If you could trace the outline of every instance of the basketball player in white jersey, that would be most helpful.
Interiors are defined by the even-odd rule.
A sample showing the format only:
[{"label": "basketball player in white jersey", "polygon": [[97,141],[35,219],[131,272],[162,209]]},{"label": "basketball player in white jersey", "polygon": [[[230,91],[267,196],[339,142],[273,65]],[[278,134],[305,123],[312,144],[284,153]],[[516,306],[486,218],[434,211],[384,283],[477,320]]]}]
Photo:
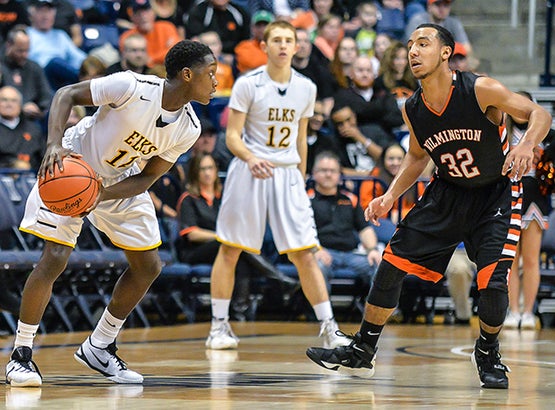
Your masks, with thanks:
[{"label": "basketball player in white jersey", "polygon": [[[168,51],[165,61],[167,79],[137,74],[129,71],[64,87],[57,92],[52,103],[48,127],[48,146],[38,173],[39,179],[52,172],[55,166],[61,169],[63,156],[82,156],[101,177],[100,194],[95,204],[87,210],[90,221],[108,236],[113,243],[124,250],[130,266],[120,277],[114,289],[112,298],[93,332],[78,349],[74,356],[78,361],[117,383],[142,383],[144,377],[128,368],[116,354],[115,340],[126,318],[142,298],[162,269],[157,249],[161,242],[154,206],[146,190],[161,176],[167,172],[180,155],[191,147],[200,134],[200,124],[189,101],[208,104],[218,86],[215,77],[217,63],[210,49],[198,42],[181,41]],[[31,273],[24,288],[14,349],[6,369],[6,382],[14,386],[41,386],[42,378],[32,358],[33,339],[50,298],[53,284],[65,268],[84,221],[81,217],[62,217],[51,212],[42,204],[36,184],[27,201],[25,213],[20,228],[45,240],[43,253],[36,267]],[[92,105],[100,107],[92,117],[86,117],[64,133],[64,126],[73,105]],[[138,165],[139,160],[145,164],[141,171]]]},{"label": "basketball player in white jersey", "polygon": [[268,56],[267,64],[237,79],[232,91],[226,138],[227,145],[235,156],[229,167],[221,206],[217,222],[217,239],[222,243],[211,272],[212,325],[205,347],[212,349],[232,349],[237,347],[238,339],[233,333],[228,321],[228,312],[234,284],[234,272],[241,251],[260,253],[267,220],[271,228],[277,249],[282,254],[286,253],[297,269],[303,290],[321,324],[321,335],[326,346],[343,344],[347,340],[336,335],[337,325],[334,319],[324,278],[313,255],[319,245],[310,202],[305,190],[305,174],[307,147],[306,136],[308,120],[313,114],[316,92],[315,84],[291,68],[291,59],[297,50],[296,31],[289,23],[278,21],[269,24],[265,31],[262,46]]}]

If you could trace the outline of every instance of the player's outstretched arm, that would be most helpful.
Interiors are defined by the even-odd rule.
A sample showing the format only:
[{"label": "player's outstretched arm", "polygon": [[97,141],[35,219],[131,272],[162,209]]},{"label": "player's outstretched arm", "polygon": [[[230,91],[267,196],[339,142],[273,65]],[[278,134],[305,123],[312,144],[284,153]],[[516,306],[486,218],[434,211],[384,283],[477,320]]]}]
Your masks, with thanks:
[{"label": "player's outstretched arm", "polygon": [[498,81],[488,77],[481,77],[476,80],[475,88],[477,99],[483,112],[487,113],[490,107],[494,107],[501,111],[506,113],[520,123],[528,123],[527,131],[518,144],[508,153],[502,171],[503,175],[507,175],[511,178],[518,180],[532,168],[534,155],[533,150],[545,137],[548,133],[552,122],[551,115],[542,107],[525,97],[511,91]]}]

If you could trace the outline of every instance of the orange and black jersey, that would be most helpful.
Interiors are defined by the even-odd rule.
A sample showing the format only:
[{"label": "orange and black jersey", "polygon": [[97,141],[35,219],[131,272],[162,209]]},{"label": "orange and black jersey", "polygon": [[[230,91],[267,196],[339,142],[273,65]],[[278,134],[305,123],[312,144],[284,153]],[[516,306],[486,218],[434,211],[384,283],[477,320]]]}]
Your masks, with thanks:
[{"label": "orange and black jersey", "polygon": [[482,111],[478,103],[475,92],[475,82],[478,77],[474,73],[454,71],[450,97],[440,113],[435,111],[426,103],[421,87],[406,102],[405,107],[407,115],[419,143],[430,155],[437,167],[439,178],[460,186],[469,188],[488,185],[500,179],[502,167],[509,148],[507,138],[500,130],[500,124],[493,124]]}]

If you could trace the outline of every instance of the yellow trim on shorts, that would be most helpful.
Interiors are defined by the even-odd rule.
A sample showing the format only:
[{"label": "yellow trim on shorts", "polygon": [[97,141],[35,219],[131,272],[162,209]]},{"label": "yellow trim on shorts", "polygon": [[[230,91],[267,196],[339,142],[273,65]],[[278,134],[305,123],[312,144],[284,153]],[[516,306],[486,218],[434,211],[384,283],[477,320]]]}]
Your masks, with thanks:
[{"label": "yellow trim on shorts", "polygon": [[113,244],[114,245],[124,250],[133,251],[145,251],[155,249],[159,247],[162,243],[162,241],[160,241],[155,245],[150,246],[148,247],[144,247],[138,248],[130,247],[119,244],[115,242],[110,239]]},{"label": "yellow trim on shorts", "polygon": [[216,235],[216,240],[221,243],[232,247],[241,249],[248,252],[256,254],[260,254],[261,253],[260,249],[257,249],[246,247],[236,243],[226,241]]},{"label": "yellow trim on shorts", "polygon": [[40,238],[44,240],[46,240],[59,244],[67,246],[75,249],[75,245],[58,239],[46,236],[34,231],[25,228],[19,227],[18,229],[23,232],[31,234]]},{"label": "yellow trim on shorts", "polygon": [[297,252],[309,249],[316,248],[317,250],[320,249],[320,246],[316,244],[313,244],[311,245],[299,248],[289,249],[284,251],[278,252],[281,255],[290,253]]}]

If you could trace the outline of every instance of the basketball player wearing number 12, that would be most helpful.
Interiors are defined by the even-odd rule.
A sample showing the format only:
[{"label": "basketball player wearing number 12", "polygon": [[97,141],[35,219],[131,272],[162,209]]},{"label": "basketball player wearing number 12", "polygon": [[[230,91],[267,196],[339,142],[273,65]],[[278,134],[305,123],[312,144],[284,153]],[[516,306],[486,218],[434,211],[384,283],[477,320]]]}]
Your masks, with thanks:
[{"label": "basketball player wearing number 12", "polygon": [[[102,178],[99,197],[86,216],[92,224],[105,233],[115,245],[123,249],[130,266],[120,277],[114,289],[112,298],[93,332],[78,349],[74,356],[78,361],[117,383],[142,383],[144,377],[128,368],[116,354],[115,340],[127,316],[142,298],[162,268],[157,248],[161,243],[154,206],[146,191],[158,178],[168,171],[177,158],[192,146],[200,134],[200,124],[190,104],[193,100],[207,105],[217,88],[215,74],[217,67],[215,57],[207,46],[194,41],[181,41],[169,50],[165,59],[167,79],[137,74],[127,71],[61,88],[53,98],[48,127],[48,146],[38,173],[39,179],[62,165],[62,157],[69,155],[81,155]],[[50,297],[53,284],[65,268],[83,224],[82,217],[58,216],[42,205],[36,184],[29,196],[20,229],[45,239],[44,251],[36,267],[31,273],[24,288],[14,349],[6,369],[6,381],[13,386],[41,386],[42,378],[32,358],[33,340]],[[86,117],[64,133],[64,127],[73,105],[92,105],[100,107],[92,117]],[[141,168],[137,165],[139,160],[146,164]]]},{"label": "basketball player wearing number 12", "polygon": [[226,138],[227,145],[235,156],[229,167],[216,229],[217,239],[221,244],[211,272],[212,326],[205,346],[210,349],[232,349],[237,347],[238,341],[228,322],[229,305],[234,285],[235,266],[242,251],[260,253],[267,221],[271,228],[277,250],[282,254],[287,254],[297,269],[303,290],[321,324],[320,332],[325,346],[334,346],[348,341],[334,334],[337,329],[323,275],[312,252],[319,246],[311,207],[305,188],[305,179],[307,144],[306,139],[308,119],[313,115],[316,92],[315,84],[291,68],[291,60],[298,47],[295,28],[287,22],[277,21],[266,26],[262,47],[268,57],[267,64],[239,78],[234,85],[229,103],[230,109]]},{"label": "basketball player wearing number 12", "polygon": [[[398,302],[403,279],[408,271],[434,283],[440,280],[457,245],[462,241],[470,257],[477,265],[477,287],[480,293],[478,309],[480,332],[471,357],[477,368],[481,387],[508,389],[508,367],[501,363],[498,338],[508,307],[508,293],[507,280],[520,234],[521,178],[532,167],[533,149],[548,133],[552,118],[543,108],[524,97],[510,91],[496,80],[466,72],[451,71],[447,65],[455,47],[451,32],[436,24],[422,24],[412,34],[408,42],[410,68],[422,85],[405,104],[403,114],[410,131],[409,150],[398,173],[383,196],[373,199],[365,212],[366,218],[375,224],[389,211],[395,202],[417,179],[432,157],[438,170],[422,197],[402,221],[386,248],[368,296],[360,331],[353,336],[350,346],[333,349],[309,348],[306,353],[314,362],[330,370],[341,370],[364,377],[372,377],[378,339],[387,320]],[[522,140],[510,151],[507,136],[500,128],[504,121],[504,112],[529,126]]]}]

